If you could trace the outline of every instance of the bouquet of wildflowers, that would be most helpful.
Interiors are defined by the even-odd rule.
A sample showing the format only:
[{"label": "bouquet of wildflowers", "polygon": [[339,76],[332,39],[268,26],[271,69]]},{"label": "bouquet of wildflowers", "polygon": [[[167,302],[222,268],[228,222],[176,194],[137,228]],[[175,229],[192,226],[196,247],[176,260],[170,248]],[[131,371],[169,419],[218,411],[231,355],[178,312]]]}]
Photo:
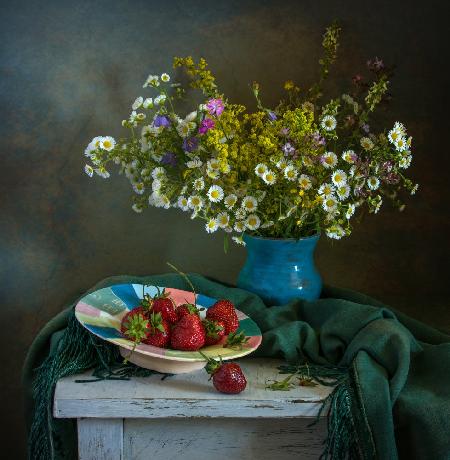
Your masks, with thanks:
[{"label": "bouquet of wildflowers", "polygon": [[89,177],[95,173],[104,178],[109,177],[108,166],[114,162],[130,182],[133,192],[133,210],[140,213],[148,206],[179,209],[194,218],[203,219],[208,233],[224,230],[237,244],[244,244],[243,233],[275,238],[300,238],[324,231],[329,238],[339,239],[351,233],[354,216],[366,210],[376,214],[386,198],[403,210],[399,195],[403,189],[413,195],[419,186],[403,175],[411,163],[411,139],[402,123],[397,122],[387,132],[372,132],[369,118],[379,106],[389,99],[388,87],[390,72],[379,58],[367,62],[373,78],[368,82],[360,76],[354,76],[352,94],[344,94],[324,104],[320,104],[323,84],[336,57],[339,29],[335,24],[326,30],[323,39],[324,54],[320,62],[321,75],[318,83],[304,92],[292,81],[285,82],[286,97],[274,108],[264,107],[257,82],[252,87],[258,109],[252,112],[242,105],[230,102],[219,90],[205,60],[201,58],[197,63],[190,57],[174,59],[173,67],[185,70],[191,87],[200,90],[203,99],[189,113],[179,114],[177,108],[186,97],[186,88],[181,83],[173,82],[169,74],[150,75],[142,87],[154,93],[134,100],[130,117],[121,123],[132,132],[129,137],[117,141],[109,136],[94,137],[84,152],[91,162],[84,167]]}]

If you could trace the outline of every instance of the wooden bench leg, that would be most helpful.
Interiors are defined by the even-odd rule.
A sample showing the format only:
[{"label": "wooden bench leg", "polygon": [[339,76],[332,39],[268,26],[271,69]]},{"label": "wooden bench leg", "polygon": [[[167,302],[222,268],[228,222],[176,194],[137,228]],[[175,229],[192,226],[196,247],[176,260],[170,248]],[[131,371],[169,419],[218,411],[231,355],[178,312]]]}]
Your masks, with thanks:
[{"label": "wooden bench leg", "polygon": [[78,418],[77,420],[78,438],[78,452],[80,460],[123,460],[123,419]]}]

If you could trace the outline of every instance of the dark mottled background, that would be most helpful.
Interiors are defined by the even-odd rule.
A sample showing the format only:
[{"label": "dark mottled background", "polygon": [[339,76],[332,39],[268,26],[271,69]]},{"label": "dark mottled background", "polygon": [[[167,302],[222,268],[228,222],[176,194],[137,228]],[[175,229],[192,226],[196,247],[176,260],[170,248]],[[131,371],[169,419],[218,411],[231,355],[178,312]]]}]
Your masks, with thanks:
[{"label": "dark mottled background", "polygon": [[377,55],[398,66],[392,88],[395,98],[383,121],[389,126],[395,120],[405,121],[415,140],[415,158],[410,173],[422,186],[402,215],[386,207],[379,215],[367,218],[351,237],[339,243],[321,242],[316,259],[327,283],[353,288],[372,295],[429,324],[447,328],[450,323],[447,295],[448,233],[448,153],[447,22],[444,2],[351,1],[163,1],[27,1],[2,1],[0,5],[1,89],[1,163],[0,234],[2,375],[1,380],[2,416],[10,420],[2,431],[2,448],[20,458],[25,454],[19,376],[23,358],[36,332],[65,304],[103,277],[115,274],[146,274],[164,271],[167,259],[185,270],[199,272],[227,282],[234,282],[245,253],[236,247],[224,258],[221,235],[208,236],[197,222],[188,220],[174,211],[151,210],[140,216],[130,210],[129,187],[123,177],[90,180],[83,172],[83,148],[97,134],[121,135],[120,125],[148,73],[161,73],[170,67],[172,55],[205,56],[216,73],[219,83],[232,100],[252,104],[248,83],[257,80],[262,84],[266,103],[277,103],[283,81],[291,77],[308,85],[316,78],[322,30],[335,18],[340,19],[344,32],[333,87],[344,90],[351,75],[362,69],[367,58]]}]

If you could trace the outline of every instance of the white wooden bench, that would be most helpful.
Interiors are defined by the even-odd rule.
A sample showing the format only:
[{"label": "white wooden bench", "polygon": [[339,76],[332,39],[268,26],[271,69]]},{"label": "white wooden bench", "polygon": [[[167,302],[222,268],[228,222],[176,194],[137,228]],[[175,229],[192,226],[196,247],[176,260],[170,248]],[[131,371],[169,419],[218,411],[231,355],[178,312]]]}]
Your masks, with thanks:
[{"label": "white wooden bench", "polygon": [[169,377],[163,381],[159,375],[125,381],[103,381],[77,384],[75,380],[92,378],[90,372],[60,379],[56,387],[54,401],[54,416],[58,418],[77,418],[79,458],[83,460],[133,460],[164,459],[203,460],[256,459],[260,460],[317,459],[322,451],[326,432],[326,421],[323,417],[318,424],[311,426],[323,400],[329,394],[330,388],[321,386],[311,387],[297,386],[288,392],[265,390],[267,379],[281,379],[276,368],[281,363],[275,360],[245,359],[239,361],[247,377],[248,383],[247,389],[239,395],[225,395],[216,391],[204,370]]}]

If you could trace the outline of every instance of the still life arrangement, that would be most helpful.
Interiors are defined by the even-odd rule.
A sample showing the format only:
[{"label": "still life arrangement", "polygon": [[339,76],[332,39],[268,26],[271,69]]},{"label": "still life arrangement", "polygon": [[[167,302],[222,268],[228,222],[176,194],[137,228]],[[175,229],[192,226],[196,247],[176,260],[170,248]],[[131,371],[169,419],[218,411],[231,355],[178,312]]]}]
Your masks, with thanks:
[{"label": "still life arrangement", "polygon": [[[376,110],[389,101],[388,83],[391,72],[378,57],[367,62],[369,76],[355,75],[349,92],[322,103],[324,82],[337,55],[339,28],[333,24],[324,33],[319,82],[305,90],[292,81],[284,83],[286,95],[275,108],[265,107],[262,88],[256,83],[251,86],[256,102],[256,111],[231,101],[220,91],[205,59],[195,62],[192,57],[174,58],[173,68],[184,70],[189,80],[188,87],[168,74],[150,75],[143,85],[143,93],[133,101],[131,115],[121,123],[132,135],[117,140],[110,136],[96,136],[86,148],[85,155],[90,161],[85,167],[86,174],[109,178],[112,163],[129,181],[133,191],[133,209],[140,214],[148,205],[165,209],[176,208],[187,213],[193,219],[203,219],[206,233],[223,230],[227,247],[229,234],[234,242],[248,246],[248,251],[257,251],[255,239],[300,242],[312,237],[314,246],[321,232],[331,239],[338,239],[351,234],[353,223],[366,212],[377,214],[385,201],[389,201],[401,210],[405,207],[401,193],[414,194],[419,186],[405,176],[412,159],[411,148],[412,140],[403,124],[398,122],[381,131],[374,130],[371,123]],[[253,268],[246,266],[239,277],[238,286],[252,290],[266,300],[282,303],[292,297],[271,298],[263,289],[266,279],[258,281]],[[320,295],[321,281],[310,260],[304,271],[311,272],[302,292],[297,283],[293,292],[311,301]],[[199,104],[194,96],[187,98],[193,88],[201,93]],[[277,279],[280,275],[269,267],[267,279]],[[294,276],[292,267],[280,282],[285,282]],[[276,256],[281,251],[279,246],[266,249]],[[191,108],[181,113],[179,107],[186,107],[188,102]],[[308,258],[308,254],[299,254],[298,259]],[[296,252],[292,245],[286,250]]]}]

